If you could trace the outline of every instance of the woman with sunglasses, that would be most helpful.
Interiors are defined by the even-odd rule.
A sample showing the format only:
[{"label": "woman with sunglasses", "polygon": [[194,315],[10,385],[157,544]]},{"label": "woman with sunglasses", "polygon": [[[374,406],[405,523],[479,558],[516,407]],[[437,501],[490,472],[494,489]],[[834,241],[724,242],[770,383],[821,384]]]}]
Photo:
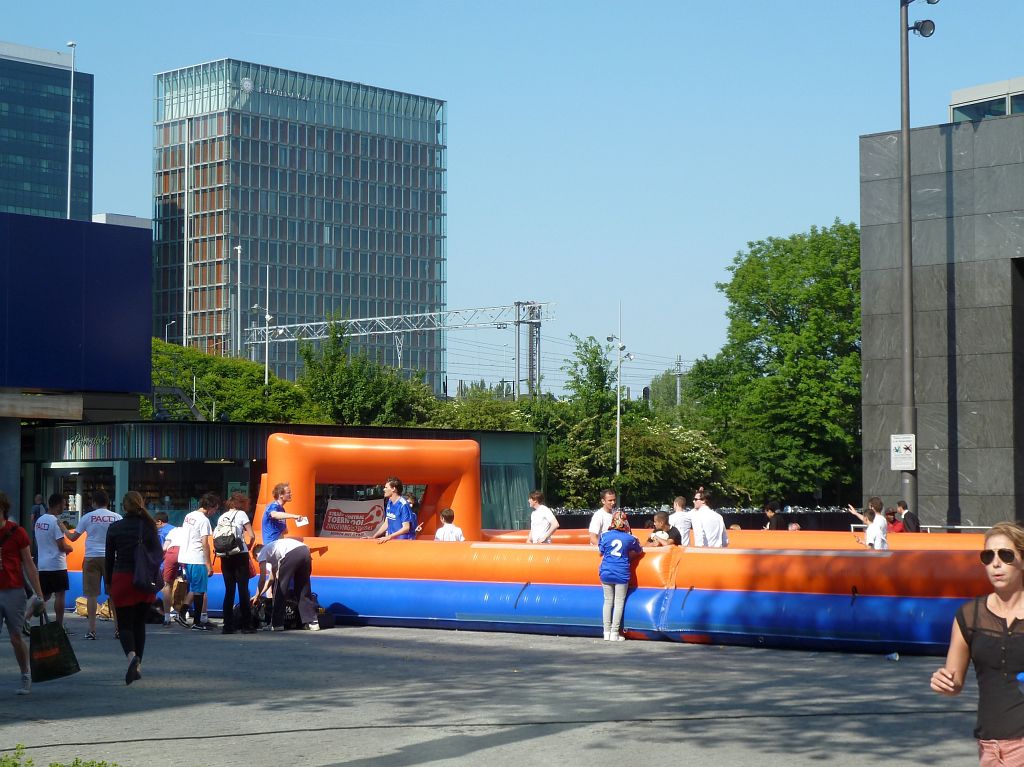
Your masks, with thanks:
[{"label": "woman with sunglasses", "polygon": [[974,734],[978,741],[980,766],[1024,767],[1024,695],[1018,687],[1017,674],[1024,669],[1024,592],[1024,528],[1014,523],[1005,522],[994,525],[985,535],[985,549],[979,554],[994,591],[960,606],[953,623],[950,646],[944,666],[933,673],[930,686],[937,693],[951,696],[960,694],[969,662],[973,661],[979,690],[977,723]]}]

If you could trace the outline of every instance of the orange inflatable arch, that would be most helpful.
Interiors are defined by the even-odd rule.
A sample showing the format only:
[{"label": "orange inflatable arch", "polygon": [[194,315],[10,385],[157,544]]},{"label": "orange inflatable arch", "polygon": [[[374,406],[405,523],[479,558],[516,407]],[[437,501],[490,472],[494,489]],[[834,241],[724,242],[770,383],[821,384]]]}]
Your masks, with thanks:
[{"label": "orange inflatable arch", "polygon": [[[293,498],[288,510],[314,519],[316,484],[383,485],[388,477],[397,477],[406,485],[425,485],[426,489],[420,503],[420,522],[424,524],[423,536],[432,534],[438,525],[438,511],[449,507],[455,510],[457,522],[468,540],[481,540],[480,452],[478,443],[472,440],[402,439],[379,439],[313,436],[276,433],[267,438],[267,473],[263,475],[258,502],[260,511],[272,500],[272,488],[279,483],[289,483]],[[308,536],[316,534],[294,526],[294,521],[288,520],[288,535]],[[254,527],[261,535],[262,512],[255,514]]]}]

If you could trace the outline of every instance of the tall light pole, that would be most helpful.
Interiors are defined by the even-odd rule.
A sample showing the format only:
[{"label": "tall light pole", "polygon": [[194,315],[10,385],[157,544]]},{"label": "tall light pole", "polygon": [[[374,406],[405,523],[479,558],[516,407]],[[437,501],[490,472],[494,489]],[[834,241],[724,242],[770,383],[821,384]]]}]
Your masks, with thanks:
[{"label": "tall light pole", "polygon": [[67,41],[66,46],[71,48],[72,59],[70,81],[69,112],[67,177],[67,206],[66,219],[71,220],[72,163],[73,155],[73,134],[74,100],[75,59],[77,43],[73,41]]},{"label": "tall light pole", "polygon": [[165,324],[165,343],[169,343],[169,330],[170,326],[176,324],[176,320],[172,320]]},{"label": "tall light pole", "polygon": [[[909,90],[909,35],[911,31],[923,37],[930,37],[935,31],[935,24],[929,20],[918,21],[911,25],[908,20],[908,6],[915,0],[900,0],[901,108],[901,240],[902,262],[901,268],[902,372],[901,427],[905,435],[916,435],[916,420],[914,337],[911,164]],[[917,510],[918,494],[916,469],[901,471],[902,494],[912,509]],[[935,4],[940,0],[926,0],[928,4]]]},{"label": "tall light pole", "polygon": [[266,266],[266,305],[262,306],[255,304],[250,308],[254,311],[263,311],[265,323],[265,347],[264,382],[265,388],[269,383],[269,350],[270,342],[269,323],[273,318],[269,311],[269,302],[270,294],[269,277],[270,265]]},{"label": "tall light pole", "polygon": [[242,334],[242,305],[241,282],[241,271],[242,249],[241,244],[233,248],[237,251],[236,274],[236,304],[237,308],[236,337],[236,356],[241,358]]},{"label": "tall light pole", "polygon": [[631,353],[622,354],[626,350],[626,346],[621,340],[621,308],[620,306],[619,327],[619,335],[608,335],[607,340],[616,344],[617,354],[616,403],[616,463],[615,474],[617,478],[621,473],[621,393],[622,389],[621,382],[622,361],[624,357],[630,362],[635,356]]}]

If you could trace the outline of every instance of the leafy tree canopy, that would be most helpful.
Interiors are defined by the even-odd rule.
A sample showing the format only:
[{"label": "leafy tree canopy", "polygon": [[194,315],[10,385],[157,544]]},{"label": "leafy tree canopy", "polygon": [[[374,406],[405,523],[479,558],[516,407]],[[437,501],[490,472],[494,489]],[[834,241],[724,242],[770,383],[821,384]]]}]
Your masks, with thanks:
[{"label": "leafy tree canopy", "polygon": [[421,380],[404,379],[398,371],[372,360],[364,353],[352,353],[342,323],[331,323],[327,337],[317,345],[310,342],[300,343],[299,354],[304,364],[298,383],[314,405],[327,415],[332,422],[349,425],[404,426],[429,423],[436,413],[439,404],[429,387]]},{"label": "leafy tree canopy", "polygon": [[756,500],[805,493],[822,488],[836,492],[855,484],[860,469],[860,304],[859,231],[856,225],[837,222],[830,227],[792,236],[748,243],[748,251],[737,254],[730,269],[732,279],[717,286],[728,298],[728,341],[716,358],[698,360],[688,378],[712,438],[724,449],[730,467],[726,477]]}]

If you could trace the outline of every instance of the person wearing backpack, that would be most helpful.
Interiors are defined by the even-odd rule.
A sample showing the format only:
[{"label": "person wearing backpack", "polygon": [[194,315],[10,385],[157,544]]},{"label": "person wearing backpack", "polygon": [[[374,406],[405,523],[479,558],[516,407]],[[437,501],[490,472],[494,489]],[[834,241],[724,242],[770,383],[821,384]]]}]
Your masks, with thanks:
[{"label": "person wearing backpack", "polygon": [[[153,563],[158,566],[162,550],[154,520],[147,510],[142,495],[136,491],[128,491],[122,501],[123,518],[111,524],[107,530],[105,554],[105,574],[110,587],[110,598],[115,606],[119,640],[129,662],[124,683],[128,685],[141,678],[141,665],[146,639],[146,620],[156,596],[155,591],[142,590],[135,584],[136,558],[140,544],[153,554]],[[158,576],[155,586],[161,586]]]},{"label": "person wearing backpack", "polygon": [[226,503],[227,509],[219,518],[213,533],[214,547],[221,564],[224,586],[223,617],[222,635],[236,633],[234,622],[234,598],[237,589],[242,624],[237,628],[243,633],[256,633],[251,624],[251,607],[249,587],[249,548],[253,545],[255,537],[248,514],[249,498],[239,493],[233,493]]}]

